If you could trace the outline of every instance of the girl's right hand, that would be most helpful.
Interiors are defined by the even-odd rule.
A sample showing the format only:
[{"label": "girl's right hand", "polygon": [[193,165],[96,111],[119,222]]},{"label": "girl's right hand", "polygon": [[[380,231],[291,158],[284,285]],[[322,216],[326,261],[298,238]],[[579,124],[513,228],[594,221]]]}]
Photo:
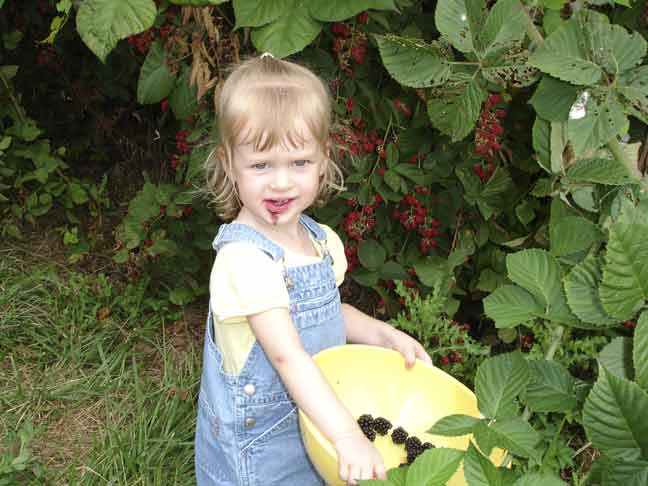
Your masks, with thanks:
[{"label": "girl's right hand", "polygon": [[346,481],[348,485],[358,485],[357,480],[376,479],[387,479],[384,463],[382,457],[376,448],[366,437],[359,428],[357,431],[350,432],[337,439],[333,444],[337,454],[339,469],[339,475],[342,480]]}]

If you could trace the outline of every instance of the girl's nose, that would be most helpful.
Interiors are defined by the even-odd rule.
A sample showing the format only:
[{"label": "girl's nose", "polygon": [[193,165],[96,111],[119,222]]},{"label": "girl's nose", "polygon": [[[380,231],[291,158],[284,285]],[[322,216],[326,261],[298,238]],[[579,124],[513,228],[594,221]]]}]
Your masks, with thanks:
[{"label": "girl's nose", "polygon": [[271,189],[281,190],[289,188],[292,186],[292,179],[289,171],[281,168],[276,170],[272,179],[271,184]]}]

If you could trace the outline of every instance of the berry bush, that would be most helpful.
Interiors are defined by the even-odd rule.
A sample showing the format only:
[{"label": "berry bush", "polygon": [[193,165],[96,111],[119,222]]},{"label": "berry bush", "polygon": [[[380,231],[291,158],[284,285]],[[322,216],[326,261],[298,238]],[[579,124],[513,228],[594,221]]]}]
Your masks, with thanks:
[{"label": "berry bush", "polygon": [[[438,434],[473,434],[474,444],[465,453],[441,448],[423,451],[411,467],[436,484],[447,480],[438,464],[463,464],[471,482],[534,484],[641,482],[646,473],[646,430],[639,418],[648,413],[645,304],[648,297],[648,201],[645,176],[648,103],[646,7],[640,2],[525,2],[518,0],[411,0],[272,2],[273,8],[261,9],[251,0],[129,0],[25,0],[0,0],[1,49],[0,82],[0,210],[3,236],[19,236],[22,229],[57,209],[65,216],[56,224],[77,259],[99,244],[98,219],[114,223],[113,259],[132,280],[150,274],[157,290],[174,304],[184,304],[204,294],[210,244],[219,222],[196,194],[203,162],[214,145],[214,94],[228,65],[244,55],[267,51],[303,62],[326,80],[334,96],[336,156],[345,164],[346,190],[313,215],[342,234],[349,263],[349,288],[362,290],[372,310],[423,341],[438,365],[474,385],[483,419],[451,417],[433,426]],[[565,458],[569,430],[576,429],[601,459],[593,467]],[[485,455],[495,446],[509,450],[511,470],[489,463]],[[409,484],[403,467],[390,484]]]}]

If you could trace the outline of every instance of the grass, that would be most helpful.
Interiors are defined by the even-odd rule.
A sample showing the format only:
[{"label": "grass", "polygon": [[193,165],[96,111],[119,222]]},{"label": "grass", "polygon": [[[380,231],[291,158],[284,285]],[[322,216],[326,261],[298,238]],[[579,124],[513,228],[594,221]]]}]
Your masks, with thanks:
[{"label": "grass", "polygon": [[199,330],[146,295],[146,281],[133,284],[118,284],[102,274],[82,274],[47,261],[33,259],[13,249],[0,249],[0,485],[122,485],[195,484],[193,473],[193,438],[200,366]]}]

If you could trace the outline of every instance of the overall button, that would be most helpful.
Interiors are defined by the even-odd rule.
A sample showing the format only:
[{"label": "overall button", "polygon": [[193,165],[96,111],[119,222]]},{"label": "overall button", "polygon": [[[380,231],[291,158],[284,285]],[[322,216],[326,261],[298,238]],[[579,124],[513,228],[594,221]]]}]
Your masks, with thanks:
[{"label": "overall button", "polygon": [[254,426],[256,422],[255,418],[249,417],[245,419],[244,422],[245,427],[249,428]]},{"label": "overall button", "polygon": [[246,395],[250,396],[254,395],[256,390],[254,385],[250,383],[249,383],[245,385],[244,384],[243,390]]}]

